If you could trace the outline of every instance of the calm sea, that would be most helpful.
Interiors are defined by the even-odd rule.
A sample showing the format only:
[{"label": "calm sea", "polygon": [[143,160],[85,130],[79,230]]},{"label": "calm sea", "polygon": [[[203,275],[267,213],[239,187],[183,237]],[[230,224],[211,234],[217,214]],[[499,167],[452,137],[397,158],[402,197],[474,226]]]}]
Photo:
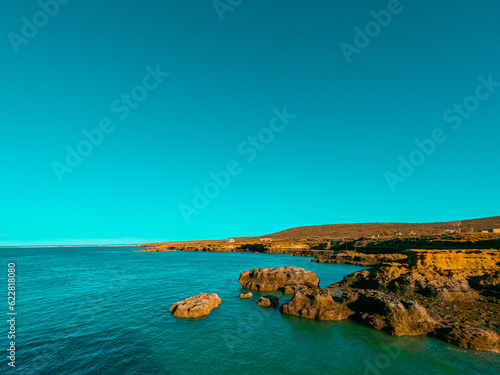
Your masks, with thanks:
[{"label": "calm sea", "polygon": [[[419,374],[498,374],[500,370],[500,355],[465,350],[428,337],[394,337],[350,321],[323,322],[281,315],[279,311],[257,307],[258,291],[251,300],[238,300],[241,287],[237,280],[241,271],[259,267],[297,266],[316,272],[321,281],[321,286],[326,286],[361,268],[356,266],[311,263],[310,258],[248,253],[155,252],[144,253],[134,252],[137,248],[76,247],[72,248],[0,248],[0,289],[7,290],[7,266],[10,261],[16,264],[16,369],[9,368],[6,355],[0,361],[0,374],[219,374]],[[201,292],[216,292],[222,299],[222,304],[207,317],[196,320],[179,320],[168,312],[173,303]],[[7,295],[4,291],[4,301],[0,303],[4,321],[0,340],[4,354],[9,350],[7,335],[9,329]],[[274,292],[284,302],[290,298]]]}]

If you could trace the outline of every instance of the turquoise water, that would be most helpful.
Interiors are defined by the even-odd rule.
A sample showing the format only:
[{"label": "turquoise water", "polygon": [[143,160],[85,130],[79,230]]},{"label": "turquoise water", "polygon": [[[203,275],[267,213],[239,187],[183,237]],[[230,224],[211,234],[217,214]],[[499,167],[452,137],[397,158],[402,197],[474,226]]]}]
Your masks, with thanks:
[{"label": "turquoise water", "polygon": [[[298,266],[316,272],[321,281],[321,286],[326,286],[361,268],[356,266],[312,263],[309,258],[254,253],[132,252],[137,248],[42,248],[0,249],[0,265],[7,287],[7,263],[16,262],[17,284],[16,369],[8,368],[6,358],[0,361],[0,374],[296,374],[497,374],[500,369],[500,355],[465,350],[428,337],[394,337],[351,321],[323,322],[282,315],[278,311],[257,307],[258,291],[251,300],[240,300],[241,285],[237,282],[240,272],[256,267]],[[168,311],[172,303],[201,292],[216,292],[222,299],[222,304],[207,317],[196,320],[175,319]],[[1,342],[6,353],[8,325],[5,321]],[[5,315],[8,310],[6,294],[2,309]],[[282,302],[290,299],[277,292]]]}]

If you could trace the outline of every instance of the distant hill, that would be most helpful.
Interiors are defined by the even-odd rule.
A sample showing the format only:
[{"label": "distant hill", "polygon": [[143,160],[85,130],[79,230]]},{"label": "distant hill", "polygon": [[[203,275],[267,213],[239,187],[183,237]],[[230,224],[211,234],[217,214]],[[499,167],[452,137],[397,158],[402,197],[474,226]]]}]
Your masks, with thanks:
[{"label": "distant hill", "polygon": [[[457,221],[451,222],[419,223],[373,223],[343,224],[323,225],[298,227],[258,237],[266,237],[276,239],[333,238],[331,239],[369,237],[373,235],[378,235],[391,234],[394,232],[400,232],[404,235],[408,235],[411,231],[415,231],[417,235],[426,234],[432,234],[442,232],[446,230],[455,230]],[[496,228],[500,228],[500,216],[493,217],[459,221],[462,231],[468,232],[472,229],[474,232]]]},{"label": "distant hill", "polygon": [[[289,229],[275,233],[265,235],[248,237],[234,237],[235,241],[251,241],[260,240],[260,238],[269,238],[279,240],[326,239],[357,239],[361,237],[370,237],[374,235],[389,236],[400,232],[404,236],[408,236],[412,231],[416,235],[430,235],[443,233],[447,230],[457,230],[457,221],[451,222],[419,223],[375,223],[341,224],[323,225],[298,227]],[[462,232],[489,230],[495,228],[500,228],[500,215],[494,217],[459,221]],[[175,241],[158,243],[141,244],[137,246],[148,246],[165,244],[178,245],[198,245],[221,242],[224,240]]]}]

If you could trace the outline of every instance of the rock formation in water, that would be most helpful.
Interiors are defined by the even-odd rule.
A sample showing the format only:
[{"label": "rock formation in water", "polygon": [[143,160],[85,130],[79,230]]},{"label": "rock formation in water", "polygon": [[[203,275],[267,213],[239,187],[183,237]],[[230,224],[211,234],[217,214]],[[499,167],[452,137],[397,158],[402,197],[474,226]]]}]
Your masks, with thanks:
[{"label": "rock formation in water", "polygon": [[201,293],[195,296],[190,297],[182,301],[175,303],[170,307],[170,311],[175,317],[180,318],[195,318],[205,316],[209,314],[212,310],[220,305],[221,300],[216,293]]},{"label": "rock formation in water", "polygon": [[461,347],[466,348],[484,351],[490,351],[499,352],[500,342],[500,337],[496,332],[465,323],[454,323],[438,329],[428,335],[452,343]]},{"label": "rock formation in water", "polygon": [[247,292],[249,293],[241,293],[239,296],[240,299],[248,299],[252,297],[253,296],[252,292]]},{"label": "rock formation in water", "polygon": [[417,302],[413,300],[402,299],[374,290],[368,290],[359,293],[348,306],[355,311],[351,318],[376,329],[383,330],[395,336],[413,336],[426,334],[433,331],[440,324],[430,317],[426,309]]},{"label": "rock formation in water", "polygon": [[408,252],[408,263],[387,263],[346,276],[342,282],[331,285],[328,289],[311,289],[297,291],[291,301],[281,306],[280,312],[320,320],[340,320],[348,318],[397,336],[426,334],[457,345],[461,347],[500,353],[500,302],[498,298],[500,290],[500,250],[415,250]]},{"label": "rock formation in water", "polygon": [[279,305],[279,301],[278,297],[270,295],[265,295],[258,300],[257,305],[261,306],[262,307],[268,307],[277,308]]},{"label": "rock formation in water", "polygon": [[317,288],[319,284],[319,280],[315,273],[306,270],[302,268],[292,267],[281,267],[279,268],[255,268],[251,270],[242,272],[238,281],[244,288],[262,291],[273,291],[290,286],[298,287],[303,286],[311,288]]},{"label": "rock formation in water", "polygon": [[347,307],[346,301],[344,301],[339,297],[339,293],[336,293],[328,289],[308,289],[306,290],[301,290],[296,292],[295,295],[291,301],[281,306],[280,311],[285,314],[301,316],[305,318],[321,320],[343,320],[355,313]]}]

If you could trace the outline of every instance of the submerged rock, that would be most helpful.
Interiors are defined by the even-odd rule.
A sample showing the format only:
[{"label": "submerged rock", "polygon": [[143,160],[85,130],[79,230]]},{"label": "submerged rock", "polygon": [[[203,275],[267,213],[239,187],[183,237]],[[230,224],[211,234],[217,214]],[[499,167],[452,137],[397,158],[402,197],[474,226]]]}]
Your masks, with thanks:
[{"label": "submerged rock", "polygon": [[262,307],[268,307],[277,308],[279,305],[279,301],[278,297],[270,295],[265,295],[258,300],[257,305],[261,306]]},{"label": "submerged rock", "polygon": [[201,293],[195,296],[190,297],[182,301],[175,303],[170,307],[170,311],[175,317],[180,318],[195,318],[208,315],[212,310],[220,305],[221,300],[216,293]]},{"label": "submerged rock", "polygon": [[280,311],[284,314],[301,316],[305,318],[321,320],[342,320],[347,318],[354,313],[354,312],[347,307],[346,301],[342,301],[338,296],[338,293],[334,293],[328,289],[320,289],[316,290],[312,289],[297,291],[291,301],[281,306]]},{"label": "submerged rock", "polygon": [[298,284],[306,286],[310,288],[318,288],[319,280],[315,273],[306,270],[302,268],[292,267],[282,267],[278,268],[255,268],[252,270],[242,272],[238,281],[244,288],[262,291],[274,291],[287,286]]},{"label": "submerged rock", "polygon": [[240,299],[248,299],[252,297],[253,296],[252,292],[250,292],[243,294],[242,292],[239,296]]}]

